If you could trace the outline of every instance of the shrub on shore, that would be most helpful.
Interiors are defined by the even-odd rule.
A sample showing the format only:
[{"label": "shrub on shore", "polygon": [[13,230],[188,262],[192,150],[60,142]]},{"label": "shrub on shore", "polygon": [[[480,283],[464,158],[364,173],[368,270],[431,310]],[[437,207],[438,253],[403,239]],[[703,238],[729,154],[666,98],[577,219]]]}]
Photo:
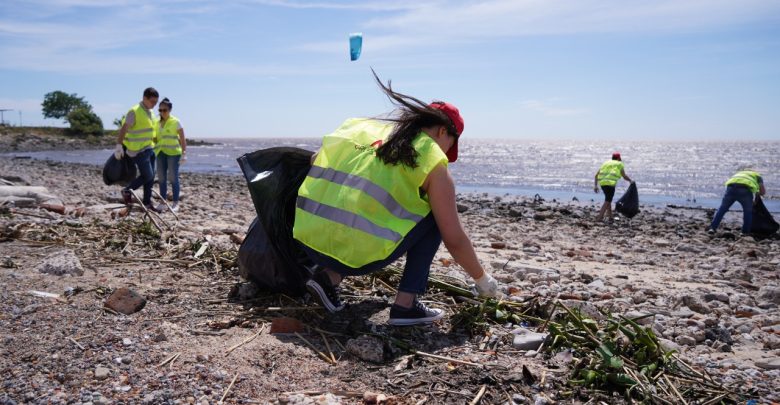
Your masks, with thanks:
[{"label": "shrub on shore", "polygon": [[67,117],[70,127],[67,133],[74,135],[94,135],[96,136],[104,134],[102,121],[91,109],[83,108],[79,108],[70,112]]}]

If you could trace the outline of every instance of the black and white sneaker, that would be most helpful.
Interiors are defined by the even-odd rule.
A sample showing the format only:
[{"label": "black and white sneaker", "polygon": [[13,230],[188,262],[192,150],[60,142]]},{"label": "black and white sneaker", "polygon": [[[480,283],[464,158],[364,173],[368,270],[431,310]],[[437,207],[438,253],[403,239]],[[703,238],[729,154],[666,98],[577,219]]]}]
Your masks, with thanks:
[{"label": "black and white sneaker", "polygon": [[337,289],[332,285],[326,271],[319,271],[315,272],[311,279],[306,282],[307,289],[311,294],[316,299],[331,313],[339,311],[344,308],[344,304],[340,301]]},{"label": "black and white sneaker", "polygon": [[431,323],[440,319],[445,315],[442,309],[429,308],[424,304],[416,299],[412,308],[405,308],[394,304],[391,306],[389,319],[388,323],[391,325],[400,326],[407,326]]},{"label": "black and white sneaker", "polygon": [[710,235],[713,235],[717,232],[713,229],[708,227],[706,230],[706,233]]}]

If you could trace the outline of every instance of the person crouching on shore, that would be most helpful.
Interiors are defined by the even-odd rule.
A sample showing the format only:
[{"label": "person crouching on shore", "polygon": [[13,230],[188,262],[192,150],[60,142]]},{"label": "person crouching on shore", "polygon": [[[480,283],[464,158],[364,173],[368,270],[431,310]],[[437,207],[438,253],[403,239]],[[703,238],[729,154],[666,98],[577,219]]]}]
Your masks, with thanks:
[{"label": "person crouching on shore", "polygon": [[620,153],[616,152],[612,154],[611,160],[605,161],[595,175],[594,182],[594,192],[598,193],[600,187],[604,193],[605,199],[596,219],[598,221],[603,221],[605,214],[609,221],[612,222],[612,209],[611,205],[614,196],[617,183],[621,177],[632,184],[634,182],[625,174],[624,167]]},{"label": "person crouching on shore", "polygon": [[765,189],[762,176],[757,172],[749,168],[742,168],[725,183],[726,191],[719,208],[714,216],[710,225],[707,229],[708,234],[714,234],[718,228],[725,214],[735,202],[739,202],[743,210],[743,215],[742,234],[745,235],[751,233],[754,198],[755,194],[765,195]]},{"label": "person crouching on shore", "polygon": [[454,182],[448,170],[448,163],[457,161],[458,141],[465,126],[457,107],[437,100],[429,104],[393,91],[389,81],[386,87],[375,74],[375,79],[383,91],[398,108],[392,119],[348,119],[335,132],[324,137],[321,148],[313,157],[313,165],[298,191],[293,234],[312,261],[319,267],[305,286],[330,313],[344,309],[336,288],[344,277],[365,275],[380,270],[406,253],[406,263],[395,300],[390,310],[389,325],[427,324],[444,317],[443,310],[429,308],[417,298],[426,291],[431,264],[442,240],[453,257],[476,282],[477,291],[482,297],[499,295],[497,282],[480,264],[474,249],[459,220],[456,207]]},{"label": "person crouching on shore", "polygon": [[132,203],[130,190],[135,190],[143,185],[143,197],[142,202],[146,209],[159,212],[151,203],[151,194],[154,181],[154,163],[155,159],[154,144],[156,133],[156,120],[153,110],[159,99],[159,94],[156,89],[150,87],[144,90],[142,101],[132,107],[127,113],[119,130],[117,143],[114,154],[117,159],[121,159],[125,153],[131,158],[138,169],[139,176],[129,183],[122,191],[122,196],[126,205]]}]

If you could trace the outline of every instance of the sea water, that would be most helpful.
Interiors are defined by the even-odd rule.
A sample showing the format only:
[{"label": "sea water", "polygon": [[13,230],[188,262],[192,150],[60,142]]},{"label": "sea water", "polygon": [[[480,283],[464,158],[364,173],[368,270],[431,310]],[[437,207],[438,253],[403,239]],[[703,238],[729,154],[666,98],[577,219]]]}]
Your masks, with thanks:
[{"label": "sea water", "polygon": [[[740,166],[749,165],[762,173],[767,191],[765,202],[771,212],[780,212],[780,142],[635,142],[547,141],[463,139],[459,146],[459,160],[449,166],[459,192],[482,192],[497,195],[534,195],[566,201],[576,198],[581,201],[601,201],[604,197],[593,193],[594,176],[602,163],[610,158],[613,151],[622,153],[626,174],[636,181],[642,204],[664,205],[671,204],[690,206],[717,207],[724,192],[723,184]],[[257,138],[253,139],[213,139],[214,146],[189,146],[187,163],[180,169],[185,172],[241,174],[235,159],[245,153],[274,146],[293,146],[316,151],[320,144],[320,138]],[[103,165],[111,150],[81,150],[14,153],[12,155],[60,161]],[[617,199],[628,184],[621,180],[616,195]]]}]

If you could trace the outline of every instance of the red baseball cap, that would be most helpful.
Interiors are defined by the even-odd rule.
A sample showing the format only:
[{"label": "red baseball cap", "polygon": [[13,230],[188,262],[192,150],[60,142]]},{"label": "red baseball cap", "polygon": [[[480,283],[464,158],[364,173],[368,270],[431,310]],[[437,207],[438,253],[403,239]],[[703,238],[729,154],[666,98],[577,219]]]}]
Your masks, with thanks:
[{"label": "red baseball cap", "polygon": [[621,154],[618,152],[614,152],[612,155],[612,160],[616,160],[621,161]]},{"label": "red baseball cap", "polygon": [[455,131],[456,137],[455,142],[446,154],[449,162],[456,162],[458,155],[458,140],[462,133],[464,128],[464,121],[457,108],[452,104],[441,101],[434,101],[428,107],[442,111],[450,120]]}]

